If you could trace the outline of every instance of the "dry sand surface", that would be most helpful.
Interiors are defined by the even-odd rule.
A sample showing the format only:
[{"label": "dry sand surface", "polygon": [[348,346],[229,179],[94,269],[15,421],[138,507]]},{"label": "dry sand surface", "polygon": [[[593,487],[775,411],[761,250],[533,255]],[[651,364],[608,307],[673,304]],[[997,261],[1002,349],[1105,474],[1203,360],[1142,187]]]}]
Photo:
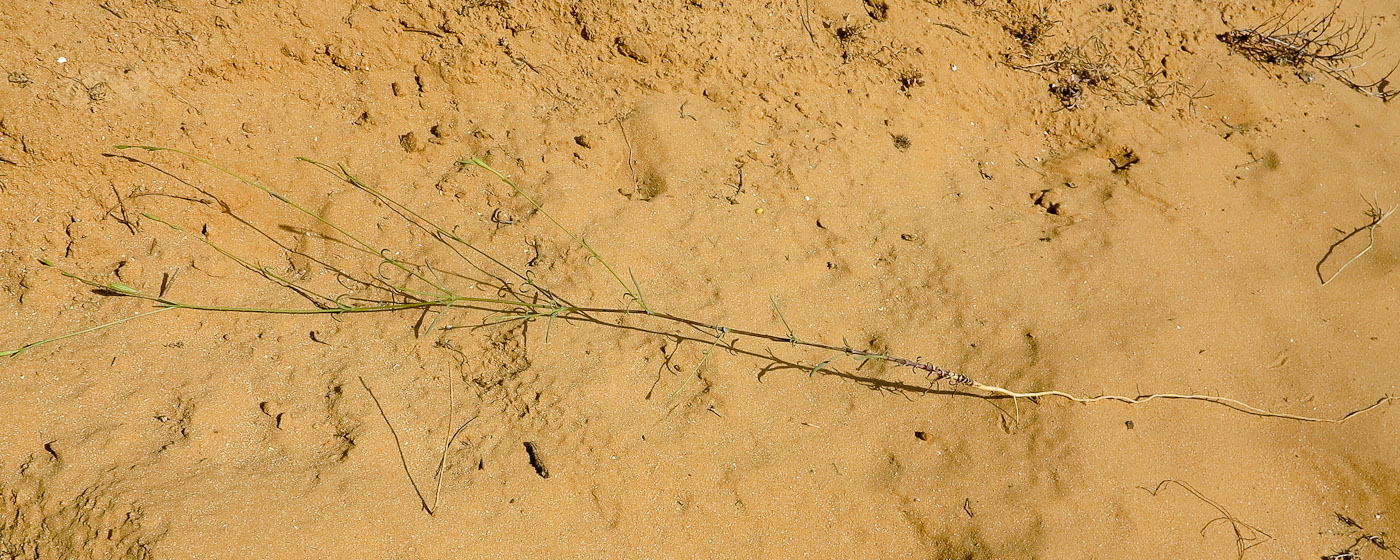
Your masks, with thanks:
[{"label": "dry sand surface", "polygon": [[[918,360],[1015,392],[1062,390],[1079,396],[1175,393],[1221,396],[1283,414],[1334,419],[1400,392],[1400,220],[1373,222],[1400,201],[1400,109],[1373,96],[1396,85],[1376,82],[1400,59],[1400,5],[1391,0],[1344,0],[1316,47],[1360,38],[1375,49],[1263,61],[1261,37],[1221,35],[1302,10],[1300,18],[1260,31],[1286,34],[1327,13],[1329,3],[967,0],[597,1],[0,0],[0,349],[10,349],[160,308],[121,289],[188,304],[275,309],[408,304],[454,295],[525,303],[301,316],[176,309],[0,357],[0,558],[955,558],[1400,558],[1400,403],[1384,404],[1339,424],[1264,417],[1214,401],[1158,400],[1135,404],[1002,397],[886,359],[858,359],[841,348]],[[179,153],[115,149],[121,143],[186,149],[277,190],[326,223]],[[659,315],[571,312],[552,302],[640,311],[639,299]],[[513,180],[539,207],[482,168],[458,163],[475,155]],[[386,198],[361,191],[347,172]]]}]

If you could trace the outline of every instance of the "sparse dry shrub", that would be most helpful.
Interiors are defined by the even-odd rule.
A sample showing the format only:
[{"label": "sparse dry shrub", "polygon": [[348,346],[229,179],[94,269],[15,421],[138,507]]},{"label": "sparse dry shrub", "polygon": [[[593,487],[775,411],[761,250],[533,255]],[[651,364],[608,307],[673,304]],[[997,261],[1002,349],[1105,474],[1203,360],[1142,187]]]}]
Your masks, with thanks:
[{"label": "sparse dry shrub", "polygon": [[1400,89],[1391,88],[1390,78],[1396,67],[1377,80],[1369,81],[1358,77],[1357,71],[1366,65],[1364,58],[1374,49],[1375,43],[1367,28],[1368,23],[1340,19],[1337,5],[1319,18],[1304,19],[1302,11],[1286,12],[1271,17],[1255,27],[1233,29],[1216,36],[1233,51],[1260,65],[1276,65],[1304,69],[1310,68],[1328,75],[1355,90],[1387,102],[1400,94]]}]

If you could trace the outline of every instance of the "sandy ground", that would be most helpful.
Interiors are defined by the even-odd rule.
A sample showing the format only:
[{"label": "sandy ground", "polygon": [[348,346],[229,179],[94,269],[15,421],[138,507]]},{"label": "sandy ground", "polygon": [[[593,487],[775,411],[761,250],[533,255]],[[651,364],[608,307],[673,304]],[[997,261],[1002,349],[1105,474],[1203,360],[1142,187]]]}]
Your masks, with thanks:
[{"label": "sandy ground", "polygon": [[[184,148],[262,181],[378,249],[473,297],[498,297],[490,276],[444,246],[335,174],[336,165],[578,305],[636,308],[617,279],[506,184],[457,160],[477,155],[512,178],[641,292],[650,308],[712,324],[916,358],[1013,391],[1057,389],[1083,395],[1173,392],[1224,396],[1283,413],[1334,418],[1400,391],[1400,221],[1359,233],[1319,264],[1335,242],[1400,201],[1400,111],[1312,69],[1253,63],[1216,37],[1288,11],[1284,2],[794,0],[783,2],[657,2],[104,0],[100,2],[0,0],[0,350],[156,309],[152,302],[95,293],[60,271],[197,304],[301,310],[312,303],[200,243],[198,233],[255,266],[335,298],[365,291],[324,264],[365,280],[412,285],[342,234],[233,179],[175,154],[114,149],[120,143]],[[501,322],[489,312],[289,316],[174,310],[0,358],[0,558],[385,558],[534,557],[1237,558],[1315,558],[1349,551],[1363,559],[1399,556],[1400,502],[1400,408],[1385,405],[1339,425],[1257,417],[1208,402],[1097,403],[993,398],[888,362],[866,362],[792,344],[728,335],[643,316]],[[1337,17],[1376,43],[1359,75],[1377,79],[1400,57],[1400,4],[1345,0]],[[1367,244],[1374,247],[1325,285],[1320,281]]]}]

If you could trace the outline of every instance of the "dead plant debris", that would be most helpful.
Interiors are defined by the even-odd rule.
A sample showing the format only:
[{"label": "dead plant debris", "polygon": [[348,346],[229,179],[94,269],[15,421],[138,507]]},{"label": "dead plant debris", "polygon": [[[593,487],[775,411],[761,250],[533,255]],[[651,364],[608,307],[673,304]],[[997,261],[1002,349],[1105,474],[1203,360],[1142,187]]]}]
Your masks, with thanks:
[{"label": "dead plant debris", "polygon": [[[1200,87],[1193,87],[1170,75],[1163,64],[1149,62],[1144,56],[1131,49],[1115,49],[1096,38],[1085,43],[1066,46],[1037,62],[1018,65],[1011,62],[1012,56],[1008,56],[1007,64],[1015,69],[1038,74],[1049,82],[1048,90],[1064,109],[1074,110],[1085,107],[1091,93],[1122,105],[1145,105],[1158,108],[1173,98],[1184,97],[1190,102],[1204,97]],[[1137,53],[1133,55],[1123,55],[1122,50]]]}]

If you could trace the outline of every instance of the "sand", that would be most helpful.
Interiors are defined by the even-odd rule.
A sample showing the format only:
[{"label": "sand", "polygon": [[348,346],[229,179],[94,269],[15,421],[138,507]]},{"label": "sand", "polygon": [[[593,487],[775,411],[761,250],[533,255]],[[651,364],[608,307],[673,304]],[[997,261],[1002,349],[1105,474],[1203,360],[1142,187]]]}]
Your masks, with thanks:
[{"label": "sand", "polygon": [[[1060,399],[1001,399],[900,366],[787,343],[785,337],[918,359],[1012,391],[1060,390],[1083,396],[1182,393],[1222,396],[1286,414],[1334,418],[1400,392],[1400,220],[1337,241],[1400,202],[1400,111],[1313,68],[1254,62],[1217,37],[1290,11],[1285,2],[794,0],[789,2],[391,1],[0,0],[0,350],[157,309],[153,302],[98,293],[60,272],[195,304],[310,309],[310,301],[203,245],[198,234],[254,265],[332,297],[366,291],[317,262],[406,287],[401,274],[323,223],[179,154],[114,149],[120,143],[186,149],[249,176],[468,296],[497,297],[487,275],[338,176],[338,166],[578,305],[638,309],[630,291],[657,312],[778,336],[774,342],[641,316],[519,321],[482,311],[297,316],[170,310],[0,359],[0,558],[794,558],[1237,558],[1313,558],[1350,552],[1364,558],[1396,557],[1400,525],[1400,408],[1385,405],[1337,425],[1264,418],[1205,401],[1076,404]],[[1378,46],[1356,58],[1358,80],[1378,80],[1400,57],[1400,6],[1385,0],[1345,0],[1336,17]],[[497,168],[606,260],[618,278],[504,182],[458,160],[475,156]]]}]

